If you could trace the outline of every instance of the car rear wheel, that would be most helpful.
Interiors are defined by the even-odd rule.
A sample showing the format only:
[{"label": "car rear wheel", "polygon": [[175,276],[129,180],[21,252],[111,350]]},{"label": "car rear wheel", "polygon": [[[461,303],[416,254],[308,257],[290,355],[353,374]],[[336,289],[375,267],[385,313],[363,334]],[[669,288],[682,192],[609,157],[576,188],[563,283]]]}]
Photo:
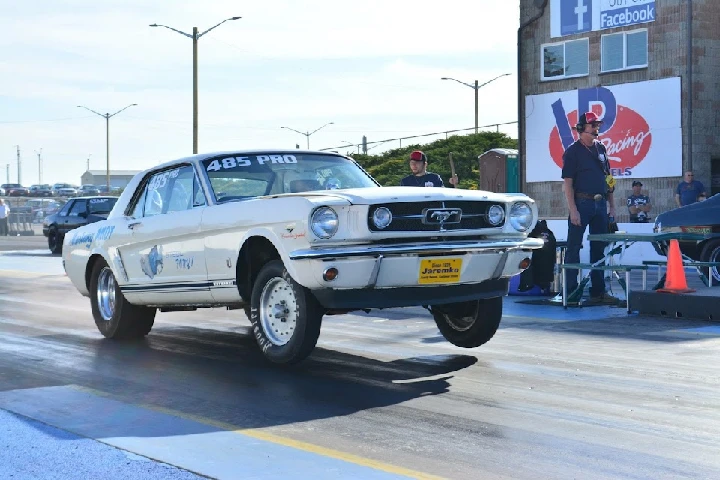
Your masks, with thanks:
[{"label": "car rear wheel", "polygon": [[63,242],[63,238],[61,234],[56,230],[58,229],[52,228],[48,233],[48,247],[52,254],[58,254],[62,253]]},{"label": "car rear wheel", "polygon": [[254,336],[265,357],[273,363],[289,365],[300,362],[312,352],[318,340],[324,310],[309,290],[295,282],[289,274],[280,260],[273,260],[264,265],[259,272],[252,289],[250,311],[250,319]]},{"label": "car rear wheel", "polygon": [[[700,261],[705,262],[720,262],[720,240],[715,240],[707,243],[703,248],[700,257]],[[709,268],[703,268],[704,275],[709,279],[712,274],[712,285],[720,285],[720,267],[711,267]]]},{"label": "car rear wheel", "polygon": [[147,335],[153,327],[156,309],[131,304],[126,300],[117,283],[114,274],[105,261],[100,260],[94,265],[90,281],[90,291],[92,312],[97,328],[106,338],[115,339],[132,339],[141,338]]},{"label": "car rear wheel", "polygon": [[431,309],[435,322],[444,338],[454,345],[465,348],[478,347],[491,339],[498,329],[502,315],[502,296],[480,300],[432,306]]}]

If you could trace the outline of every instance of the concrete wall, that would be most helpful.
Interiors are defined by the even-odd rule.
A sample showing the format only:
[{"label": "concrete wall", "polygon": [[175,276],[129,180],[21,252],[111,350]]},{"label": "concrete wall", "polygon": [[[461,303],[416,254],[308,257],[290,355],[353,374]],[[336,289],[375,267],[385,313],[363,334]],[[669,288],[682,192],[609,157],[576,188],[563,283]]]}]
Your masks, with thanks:
[{"label": "concrete wall", "polygon": [[[686,0],[656,0],[656,21],[641,25],[586,33],[561,38],[567,40],[589,37],[589,77],[540,82],[541,45],[560,40],[550,38],[550,9],[548,4],[543,16],[525,30],[520,44],[523,108],[520,121],[524,121],[524,96],[599,86],[603,86],[681,76],[682,90],[683,158],[678,160],[678,171],[688,168],[688,137],[687,29]],[[693,0],[693,113],[692,166],[696,179],[701,181],[711,194],[711,159],[716,157],[720,169],[720,139],[716,128],[720,125],[720,37],[720,2],[716,0]],[[637,28],[648,28],[648,68],[612,73],[600,74],[600,35]],[[566,204],[562,195],[562,185],[560,179],[556,182],[525,183],[522,190],[537,200],[541,215],[545,217],[567,216]],[[674,192],[682,176],[665,178],[642,179],[644,193],[649,195],[653,204],[652,217],[660,212],[674,208]],[[615,201],[619,221],[627,221],[626,197],[631,193],[631,180],[617,178]],[[520,11],[521,25],[539,12],[532,0],[521,0]],[[524,139],[520,139],[524,165]]]}]

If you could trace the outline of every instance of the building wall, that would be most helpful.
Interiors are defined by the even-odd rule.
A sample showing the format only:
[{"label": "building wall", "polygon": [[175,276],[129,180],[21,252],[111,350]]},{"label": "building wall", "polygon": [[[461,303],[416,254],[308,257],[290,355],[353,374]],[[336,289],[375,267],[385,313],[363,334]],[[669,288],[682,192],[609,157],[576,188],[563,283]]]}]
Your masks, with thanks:
[{"label": "building wall", "polygon": [[[91,184],[99,186],[106,184],[106,175],[94,175],[86,171],[81,177],[81,184]],[[111,187],[115,187],[124,188],[134,177],[134,175],[114,175],[111,173],[110,177],[110,181]]]},{"label": "building wall", "polygon": [[[678,173],[688,167],[687,96],[687,0],[656,0],[656,20],[649,23],[550,39],[550,6],[546,6],[543,16],[524,30],[519,49],[521,74],[523,83],[521,121],[525,119],[524,96],[599,86],[604,86],[681,76],[682,92],[681,101],[683,133],[683,158],[678,160]],[[693,109],[692,166],[696,179],[702,181],[711,195],[711,158],[718,158],[718,174],[720,174],[720,138],[716,139],[716,128],[720,120],[720,9],[717,0],[693,0]],[[648,67],[631,71],[600,73],[600,37],[604,34],[637,29],[648,28]],[[589,76],[551,81],[540,81],[541,49],[542,44],[589,37]],[[523,190],[537,201],[542,216],[548,218],[568,216],[566,203],[562,194],[562,183],[560,177],[557,182],[524,183]],[[683,176],[643,179],[643,192],[650,195],[653,206],[651,216],[675,207],[674,200],[675,189]],[[632,179],[617,178],[615,205],[620,221],[625,221],[627,212],[625,201],[631,190]],[[532,0],[521,0],[521,25],[539,12]],[[525,164],[524,139],[520,139],[524,166]]]}]

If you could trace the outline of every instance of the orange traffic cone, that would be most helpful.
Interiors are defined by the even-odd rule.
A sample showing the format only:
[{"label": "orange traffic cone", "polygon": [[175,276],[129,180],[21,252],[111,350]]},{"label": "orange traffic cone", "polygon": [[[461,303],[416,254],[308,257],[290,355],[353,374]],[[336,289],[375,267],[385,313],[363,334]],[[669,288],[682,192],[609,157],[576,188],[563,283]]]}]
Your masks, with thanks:
[{"label": "orange traffic cone", "polygon": [[693,289],[689,289],[687,283],[681,254],[678,241],[674,239],[670,241],[668,256],[668,260],[666,278],[664,287],[656,290],[657,292],[672,293],[690,293],[696,291]]}]

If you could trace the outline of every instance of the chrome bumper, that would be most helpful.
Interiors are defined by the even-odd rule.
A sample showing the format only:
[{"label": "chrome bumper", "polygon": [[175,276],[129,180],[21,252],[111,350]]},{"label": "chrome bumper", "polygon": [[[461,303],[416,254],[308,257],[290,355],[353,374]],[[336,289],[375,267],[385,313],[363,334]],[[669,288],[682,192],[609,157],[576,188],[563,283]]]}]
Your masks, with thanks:
[{"label": "chrome bumper", "polygon": [[371,245],[340,247],[321,247],[292,251],[289,255],[290,260],[305,260],[309,259],[318,260],[357,257],[366,257],[410,255],[428,255],[454,253],[489,253],[508,252],[518,250],[527,250],[543,248],[544,243],[543,239],[528,238],[521,240],[471,241],[461,241],[438,244],[419,244]]}]

